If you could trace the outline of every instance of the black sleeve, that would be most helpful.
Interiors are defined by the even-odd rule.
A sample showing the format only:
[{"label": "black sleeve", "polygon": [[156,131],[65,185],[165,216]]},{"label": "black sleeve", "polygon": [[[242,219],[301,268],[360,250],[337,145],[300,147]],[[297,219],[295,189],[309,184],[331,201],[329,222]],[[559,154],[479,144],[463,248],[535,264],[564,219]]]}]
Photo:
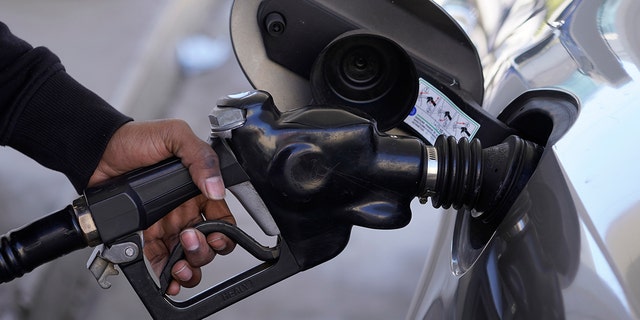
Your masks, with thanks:
[{"label": "black sleeve", "polygon": [[0,22],[0,145],[9,146],[34,159],[46,167],[64,173],[78,191],[85,188],[102,155],[110,138],[117,129],[131,119],[117,111],[101,98],[81,85],[66,73],[58,57],[47,49],[42,47],[34,48],[11,33],[6,25]]}]

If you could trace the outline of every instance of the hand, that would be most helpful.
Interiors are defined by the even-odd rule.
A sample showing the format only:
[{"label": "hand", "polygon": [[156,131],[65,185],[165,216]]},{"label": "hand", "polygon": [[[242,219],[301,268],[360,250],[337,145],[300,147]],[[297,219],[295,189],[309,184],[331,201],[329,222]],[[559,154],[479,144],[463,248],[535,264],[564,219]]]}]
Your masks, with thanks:
[{"label": "hand", "polygon": [[186,202],[144,231],[144,252],[156,274],[160,273],[167,261],[172,248],[180,241],[185,251],[186,260],[179,261],[171,268],[174,279],[167,290],[167,294],[174,295],[179,294],[180,286],[193,287],[201,281],[200,267],[212,261],[216,253],[226,254],[232,251],[235,244],[223,234],[213,233],[205,237],[201,232],[189,227],[204,220],[224,220],[231,223],[236,223],[224,200],[225,188],[220,174],[217,156],[209,145],[197,137],[186,123],[180,120],[160,120],[144,122],[129,122],[117,130],[110,140],[100,161],[89,182],[90,186],[109,178],[121,175],[129,171],[154,164],[172,156],[177,156],[188,169],[194,182],[203,193]]}]

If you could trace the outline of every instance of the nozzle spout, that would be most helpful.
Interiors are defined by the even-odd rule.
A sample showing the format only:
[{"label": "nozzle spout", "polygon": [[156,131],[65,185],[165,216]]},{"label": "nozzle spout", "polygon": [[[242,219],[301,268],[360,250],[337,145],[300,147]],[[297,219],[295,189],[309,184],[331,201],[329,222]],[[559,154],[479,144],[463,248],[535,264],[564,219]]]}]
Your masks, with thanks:
[{"label": "nozzle spout", "polygon": [[424,160],[429,173],[425,174],[423,186],[418,195],[422,203],[426,203],[427,199],[431,197],[432,205],[436,208],[472,209],[479,216],[486,220],[494,218],[492,213],[510,201],[513,196],[517,195],[533,172],[542,153],[542,148],[534,143],[515,136],[508,137],[503,143],[483,149],[478,139],[468,140],[464,138],[458,141],[453,137],[440,136],[434,146],[428,146],[428,154],[436,154]]}]

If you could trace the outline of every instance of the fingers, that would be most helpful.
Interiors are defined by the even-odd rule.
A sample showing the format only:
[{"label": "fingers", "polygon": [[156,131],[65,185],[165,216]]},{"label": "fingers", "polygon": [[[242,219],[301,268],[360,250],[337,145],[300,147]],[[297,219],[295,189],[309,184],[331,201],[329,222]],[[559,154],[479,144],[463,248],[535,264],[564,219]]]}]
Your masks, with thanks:
[{"label": "fingers", "polygon": [[217,254],[225,255],[233,251],[235,247],[235,243],[225,235],[221,233],[211,233],[206,238],[208,245],[215,250]]},{"label": "fingers", "polygon": [[171,266],[173,282],[167,290],[167,294],[177,294],[180,290],[180,286],[195,286],[201,280],[200,267],[212,261],[216,254],[227,254],[233,250],[235,245],[231,239],[220,233],[213,233],[206,236],[199,231],[190,227],[202,221],[203,216],[208,220],[223,220],[230,223],[236,223],[225,201],[218,201],[208,200],[204,195],[199,195],[184,203],[143,232],[145,243],[144,249],[145,255],[149,261],[155,273],[159,275],[167,263],[170,253],[179,241],[185,253],[185,259],[176,265]]},{"label": "fingers", "polygon": [[235,243],[225,235],[221,233],[211,233],[205,237],[202,233],[192,228],[186,229],[180,234],[180,240],[185,253],[185,258],[189,265],[196,268],[201,267],[212,261],[217,253],[225,255],[231,252],[235,248]]},{"label": "fingers", "polygon": [[215,252],[207,243],[205,236],[200,232],[192,228],[188,228],[180,233],[180,241],[185,254],[185,259],[177,262],[171,267],[171,274],[175,280],[171,282],[167,289],[166,293],[170,295],[177,295],[182,287],[192,288],[200,283],[202,276],[201,267],[212,261],[215,256]]},{"label": "fingers", "polygon": [[185,253],[185,257],[191,266],[196,267],[201,267],[212,261],[215,256],[215,253],[211,247],[207,244],[207,240],[203,234],[195,229],[189,228],[181,232],[180,236],[180,240]]},{"label": "fingers", "polygon": [[166,294],[174,296],[178,294],[179,294],[181,286],[180,285],[177,281],[173,280],[170,284],[166,291]]},{"label": "fingers", "polygon": [[174,277],[179,283],[182,286],[189,288],[196,286],[200,282],[201,278],[201,273],[200,268],[195,268],[191,266],[184,260],[179,260],[172,268],[172,273]]},{"label": "fingers", "polygon": [[224,255],[232,251],[235,245],[230,239],[223,234],[219,233],[214,233],[210,234],[206,237],[196,229],[190,228],[181,232],[180,239],[185,255],[185,259],[177,262],[172,266],[171,272],[175,281],[172,281],[166,292],[168,295],[175,295],[179,293],[181,286],[189,288],[193,287],[199,284],[202,278],[202,273],[200,268],[213,260],[217,252]]},{"label": "fingers", "polygon": [[167,289],[166,293],[170,295],[177,295],[179,292],[181,287],[191,288],[196,286],[201,280],[202,275],[200,268],[195,268],[189,265],[186,260],[180,260],[172,267],[171,271],[175,281],[172,281]]},{"label": "fingers", "polygon": [[[228,207],[226,201],[206,201],[203,212],[207,220],[222,220],[232,224],[236,223],[235,219]],[[212,233],[207,236],[207,243],[219,254],[225,255],[234,250],[235,244],[232,240],[222,233]]]}]

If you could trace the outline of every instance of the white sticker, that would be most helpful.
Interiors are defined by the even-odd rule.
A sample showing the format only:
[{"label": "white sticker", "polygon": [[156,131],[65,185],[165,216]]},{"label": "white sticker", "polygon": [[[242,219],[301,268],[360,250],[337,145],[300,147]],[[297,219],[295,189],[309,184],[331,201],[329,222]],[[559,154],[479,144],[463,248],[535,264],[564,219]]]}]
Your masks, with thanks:
[{"label": "white sticker", "polygon": [[464,113],[447,97],[440,91],[425,80],[421,78],[419,80],[419,94],[415,106],[408,117],[403,121],[425,138],[429,143],[434,144],[437,137],[443,134],[449,136],[453,136],[458,140],[464,137],[470,140],[474,137],[480,127],[478,123]]}]

